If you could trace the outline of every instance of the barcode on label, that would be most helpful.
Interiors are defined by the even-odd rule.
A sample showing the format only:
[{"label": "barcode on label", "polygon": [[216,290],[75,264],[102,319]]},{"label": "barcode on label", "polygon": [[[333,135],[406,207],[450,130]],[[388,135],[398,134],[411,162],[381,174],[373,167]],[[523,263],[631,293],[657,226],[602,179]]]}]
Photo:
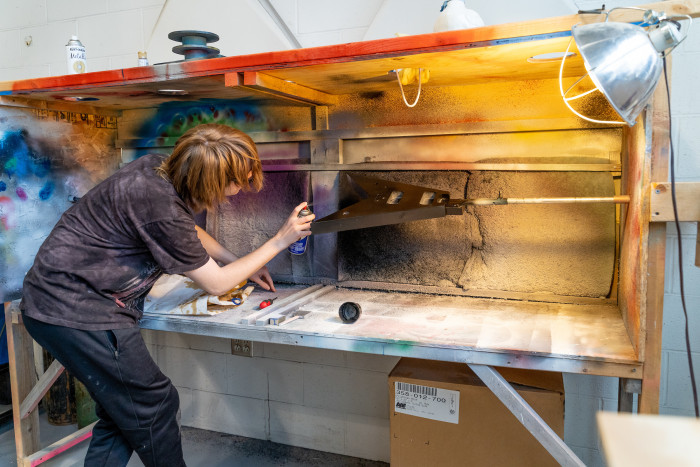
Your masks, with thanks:
[{"label": "barcode on label", "polygon": [[424,395],[433,396],[437,396],[437,389],[432,387],[428,387],[419,385],[400,382],[396,382],[398,390],[407,391]]}]

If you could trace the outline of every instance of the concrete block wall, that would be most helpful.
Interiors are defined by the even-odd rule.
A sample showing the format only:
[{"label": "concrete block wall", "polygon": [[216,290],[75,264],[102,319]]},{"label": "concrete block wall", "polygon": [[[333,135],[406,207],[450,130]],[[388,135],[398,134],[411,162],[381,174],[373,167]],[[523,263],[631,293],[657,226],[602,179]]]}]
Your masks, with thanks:
[{"label": "concrete block wall", "polygon": [[271,2],[288,27],[303,47],[310,47],[359,41],[363,40],[367,31],[378,12],[385,2],[384,0],[357,0],[350,2],[315,0],[271,0]]},{"label": "concrete block wall", "polygon": [[63,75],[67,73],[65,46],[72,35],[78,35],[87,50],[87,71],[99,71],[137,66],[137,51],[144,50],[165,0],[64,0],[60,1],[34,0],[5,0],[0,3],[0,81]]},{"label": "concrete block wall", "polygon": [[588,467],[604,466],[602,447],[598,434],[595,417],[598,411],[617,411],[618,378],[571,374],[564,374],[565,390],[565,432],[564,441]]},{"label": "concrete block wall", "polygon": [[153,358],[178,389],[181,400],[182,423],[187,426],[262,439],[324,451],[389,462],[389,417],[387,376],[399,358],[283,345],[254,343],[252,358],[231,355],[231,340],[145,330],[143,335]]}]

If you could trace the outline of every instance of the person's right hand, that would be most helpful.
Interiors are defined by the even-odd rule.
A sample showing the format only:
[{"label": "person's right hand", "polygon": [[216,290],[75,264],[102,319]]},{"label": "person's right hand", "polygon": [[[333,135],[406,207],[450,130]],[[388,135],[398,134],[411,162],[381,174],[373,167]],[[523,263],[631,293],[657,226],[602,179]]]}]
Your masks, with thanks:
[{"label": "person's right hand", "polygon": [[294,209],[284,224],[279,230],[275,236],[279,246],[283,249],[287,247],[292,243],[304,237],[311,235],[310,225],[315,216],[313,213],[301,218],[298,217],[300,211],[309,203],[303,202]]}]

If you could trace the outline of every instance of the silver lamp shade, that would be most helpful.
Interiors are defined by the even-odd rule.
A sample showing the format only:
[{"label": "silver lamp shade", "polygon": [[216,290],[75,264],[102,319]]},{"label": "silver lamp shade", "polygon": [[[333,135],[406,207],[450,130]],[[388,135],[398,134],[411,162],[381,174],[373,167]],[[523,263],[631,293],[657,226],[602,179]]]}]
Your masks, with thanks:
[{"label": "silver lamp shade", "polygon": [[598,89],[602,92],[612,106],[627,124],[634,125],[636,118],[641,112],[653,93],[663,68],[662,60],[647,32],[639,26],[624,23],[604,22],[577,26],[572,27],[572,33],[589,75]]}]

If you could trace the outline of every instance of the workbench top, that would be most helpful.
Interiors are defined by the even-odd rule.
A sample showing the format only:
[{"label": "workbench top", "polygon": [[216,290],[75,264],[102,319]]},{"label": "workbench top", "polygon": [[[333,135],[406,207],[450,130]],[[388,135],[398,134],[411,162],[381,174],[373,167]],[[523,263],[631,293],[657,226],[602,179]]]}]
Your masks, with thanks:
[{"label": "workbench top", "polygon": [[[146,313],[141,322],[143,328],[237,339],[413,357],[569,372],[577,372],[639,378],[641,365],[638,361],[617,306],[613,304],[574,304],[476,298],[470,297],[353,289],[325,286],[320,295],[304,303],[303,299],[296,305],[285,304],[285,298],[304,290],[307,286],[297,285],[279,285],[276,293],[255,290],[244,304],[211,316],[165,315]],[[283,318],[280,325],[262,324],[258,305],[261,301],[273,297],[282,302]],[[337,313],[341,304],[350,301],[362,306],[362,316],[353,324],[344,324]],[[249,324],[241,324],[250,316],[256,317]],[[275,314],[275,306],[269,308],[270,316]],[[304,317],[288,320],[295,315]]]}]

